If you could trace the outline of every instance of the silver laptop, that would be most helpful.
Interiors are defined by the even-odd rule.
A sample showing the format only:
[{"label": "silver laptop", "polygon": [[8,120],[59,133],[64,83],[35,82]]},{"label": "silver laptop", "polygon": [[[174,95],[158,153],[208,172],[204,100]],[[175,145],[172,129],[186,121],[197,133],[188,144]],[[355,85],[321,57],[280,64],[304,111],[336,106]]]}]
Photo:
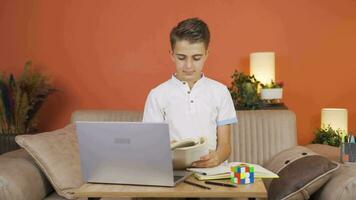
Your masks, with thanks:
[{"label": "silver laptop", "polygon": [[170,141],[168,124],[164,123],[123,122],[83,122],[76,122],[82,174],[83,178],[86,182],[97,183],[132,184],[143,185],[172,186],[181,181],[192,173],[185,171],[174,171],[172,164],[172,156],[170,148]]}]

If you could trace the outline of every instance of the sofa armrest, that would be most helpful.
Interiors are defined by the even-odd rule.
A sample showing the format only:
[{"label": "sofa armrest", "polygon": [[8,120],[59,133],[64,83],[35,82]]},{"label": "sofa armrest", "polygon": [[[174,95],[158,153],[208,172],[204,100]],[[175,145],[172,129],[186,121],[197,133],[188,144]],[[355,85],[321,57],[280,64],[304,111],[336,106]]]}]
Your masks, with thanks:
[{"label": "sofa armrest", "polygon": [[29,154],[25,150],[21,149],[16,151],[1,155],[0,158],[0,199],[5,200],[15,200],[19,199],[35,200],[42,199],[53,190],[53,189],[43,173],[41,171]]}]

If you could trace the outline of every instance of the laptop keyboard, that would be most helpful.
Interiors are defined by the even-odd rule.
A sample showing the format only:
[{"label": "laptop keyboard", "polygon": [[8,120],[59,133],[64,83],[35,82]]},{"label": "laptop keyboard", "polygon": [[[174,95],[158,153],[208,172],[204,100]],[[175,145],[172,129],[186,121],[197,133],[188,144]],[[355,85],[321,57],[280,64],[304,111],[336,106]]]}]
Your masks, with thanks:
[{"label": "laptop keyboard", "polygon": [[174,176],[174,182],[175,182],[184,177],[185,176]]}]

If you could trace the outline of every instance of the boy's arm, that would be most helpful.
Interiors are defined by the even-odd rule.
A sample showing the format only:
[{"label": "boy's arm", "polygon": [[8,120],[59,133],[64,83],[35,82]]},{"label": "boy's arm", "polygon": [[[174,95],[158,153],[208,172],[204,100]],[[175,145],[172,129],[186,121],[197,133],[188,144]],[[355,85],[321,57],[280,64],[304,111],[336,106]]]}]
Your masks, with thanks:
[{"label": "boy's arm", "polygon": [[231,151],[231,134],[230,130],[231,128],[231,124],[227,124],[229,125],[219,126],[217,129],[217,148],[216,152],[217,152],[220,159],[220,161],[218,164],[222,163],[223,162],[229,158]]},{"label": "boy's arm", "polygon": [[230,134],[231,136],[230,130],[231,126],[229,123],[228,125],[218,126],[217,131],[217,147],[216,151],[210,151],[209,155],[204,156],[198,161],[194,162],[193,165],[195,167],[213,167],[219,165],[226,160],[227,160],[230,155],[231,151],[231,147]]}]

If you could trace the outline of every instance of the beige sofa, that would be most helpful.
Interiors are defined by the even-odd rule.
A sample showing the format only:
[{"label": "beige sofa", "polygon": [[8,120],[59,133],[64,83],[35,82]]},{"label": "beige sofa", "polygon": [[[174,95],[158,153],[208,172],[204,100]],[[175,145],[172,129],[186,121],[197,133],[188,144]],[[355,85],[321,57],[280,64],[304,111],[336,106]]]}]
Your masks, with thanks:
[{"label": "beige sofa", "polygon": [[[256,111],[237,111],[238,123],[232,127],[232,145],[233,149],[229,160],[248,162],[262,165],[276,154],[286,149],[297,145],[296,130],[296,119],[295,115],[292,111],[284,110],[260,110]],[[28,153],[23,150],[17,150],[0,156],[0,200],[34,199],[65,199],[56,194],[45,176]],[[113,111],[91,110],[86,110],[82,111],[77,111],[72,114],[71,122],[83,120],[90,121],[141,121],[142,117],[142,112],[134,111]]]}]

